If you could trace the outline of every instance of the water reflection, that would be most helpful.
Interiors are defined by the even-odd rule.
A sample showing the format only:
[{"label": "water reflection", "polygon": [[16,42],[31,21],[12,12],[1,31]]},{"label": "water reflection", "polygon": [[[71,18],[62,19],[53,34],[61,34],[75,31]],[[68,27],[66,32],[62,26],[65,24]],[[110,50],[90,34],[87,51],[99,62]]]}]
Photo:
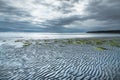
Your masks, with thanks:
[{"label": "water reflection", "polygon": [[31,38],[36,39],[54,39],[69,38],[84,38],[99,37],[120,37],[120,34],[95,34],[81,33],[21,33],[15,32],[17,33],[13,32],[2,32],[4,33],[0,33],[0,39],[5,38],[26,38],[33,39]]}]

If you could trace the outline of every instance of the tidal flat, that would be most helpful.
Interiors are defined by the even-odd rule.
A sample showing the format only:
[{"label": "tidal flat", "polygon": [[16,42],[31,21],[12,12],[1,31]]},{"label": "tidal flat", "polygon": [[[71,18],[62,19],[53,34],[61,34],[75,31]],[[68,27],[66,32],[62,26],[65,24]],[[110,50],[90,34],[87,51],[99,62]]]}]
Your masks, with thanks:
[{"label": "tidal flat", "polygon": [[71,39],[42,39],[44,40],[36,39],[27,39],[29,40],[24,39],[8,40],[10,39],[0,40],[0,80],[120,80],[120,38],[91,38],[85,39],[73,38]]}]

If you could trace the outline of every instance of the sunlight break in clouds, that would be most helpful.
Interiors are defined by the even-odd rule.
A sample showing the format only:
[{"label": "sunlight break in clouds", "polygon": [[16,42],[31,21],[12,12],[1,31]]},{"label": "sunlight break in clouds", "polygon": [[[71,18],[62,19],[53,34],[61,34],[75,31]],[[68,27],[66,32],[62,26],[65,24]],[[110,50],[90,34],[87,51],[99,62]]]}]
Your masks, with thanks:
[{"label": "sunlight break in clouds", "polygon": [[[62,4],[70,5],[72,4],[67,2],[69,1],[50,0],[46,0],[42,1],[36,0],[25,0],[27,1],[21,0],[4,0],[7,1],[7,3],[8,7],[12,7],[18,9],[18,13],[19,11],[24,12],[23,15],[22,13],[23,16],[25,12],[26,13],[31,16],[30,17],[29,19],[26,15],[26,17],[20,17],[22,18],[18,17],[22,15],[19,15],[16,17],[19,18],[18,21],[20,18],[21,22],[22,20],[25,21],[29,21],[31,22],[32,20],[32,23],[36,23],[43,22],[46,20],[49,20],[61,17],[70,16],[76,14],[81,14],[81,16],[84,12],[83,13],[84,8],[84,4],[83,1],[80,5],[80,3],[76,3],[72,5],[74,6],[71,8],[75,11],[67,14],[63,14],[61,11],[57,10],[57,8],[61,8],[65,6]],[[68,8],[69,10],[69,7]]]},{"label": "sunlight break in clouds", "polygon": [[[71,5],[71,3],[66,0],[67,1],[53,0],[46,0],[42,1],[36,0],[25,0],[27,1],[21,0],[5,0],[3,1],[8,3],[6,3],[8,7],[11,7],[17,9],[15,10],[19,12],[17,13],[22,12],[24,12],[20,15],[13,15],[10,17],[8,18],[10,19],[14,19],[20,21],[28,21],[32,23],[38,24],[45,21],[45,20],[49,20],[63,17],[70,16],[76,14],[81,14],[81,16],[84,12],[83,13],[84,8],[84,4],[83,2],[81,3],[73,3],[75,4]],[[57,10],[57,8],[61,8],[61,10],[63,6],[64,8],[64,4],[66,5],[70,5],[73,7],[70,9],[72,9],[75,11],[67,14],[62,13],[62,11]],[[25,14],[29,15],[29,17],[27,16],[21,17],[22,15],[26,15]],[[66,7],[66,9],[69,9],[69,7]],[[16,18],[18,19],[15,19]]]}]

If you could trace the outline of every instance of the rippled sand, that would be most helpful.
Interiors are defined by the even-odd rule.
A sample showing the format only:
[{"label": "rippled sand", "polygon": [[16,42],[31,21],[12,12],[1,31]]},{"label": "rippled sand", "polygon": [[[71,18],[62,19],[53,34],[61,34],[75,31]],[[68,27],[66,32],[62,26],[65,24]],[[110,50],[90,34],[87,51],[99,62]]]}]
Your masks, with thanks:
[{"label": "rippled sand", "polygon": [[[0,80],[120,80],[120,48],[115,46],[112,46],[105,44],[102,45],[107,49],[105,50],[99,50],[95,47],[99,45],[80,44],[70,44],[62,43],[59,39],[59,41],[50,40],[45,42],[39,43],[39,39],[37,42],[37,40],[33,41],[31,39],[32,44],[28,45],[24,45],[23,47],[16,47],[13,45],[6,44],[2,44],[0,47]],[[120,39],[116,40],[119,41]],[[24,39],[23,41],[20,42],[24,42]],[[16,43],[18,42],[17,40]]]}]

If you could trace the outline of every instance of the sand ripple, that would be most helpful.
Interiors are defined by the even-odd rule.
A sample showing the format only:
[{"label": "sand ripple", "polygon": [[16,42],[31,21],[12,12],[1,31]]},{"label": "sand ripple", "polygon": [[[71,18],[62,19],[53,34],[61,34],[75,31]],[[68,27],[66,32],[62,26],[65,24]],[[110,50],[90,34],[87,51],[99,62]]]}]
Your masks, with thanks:
[{"label": "sand ripple", "polygon": [[58,43],[58,45],[54,44],[49,44],[47,45],[32,45],[28,47],[24,48],[17,48],[10,46],[8,46],[4,45],[0,47],[0,80],[120,80],[120,48],[108,46],[109,50],[102,51],[94,50],[92,46],[84,45],[65,45],[64,47],[60,47]]}]

